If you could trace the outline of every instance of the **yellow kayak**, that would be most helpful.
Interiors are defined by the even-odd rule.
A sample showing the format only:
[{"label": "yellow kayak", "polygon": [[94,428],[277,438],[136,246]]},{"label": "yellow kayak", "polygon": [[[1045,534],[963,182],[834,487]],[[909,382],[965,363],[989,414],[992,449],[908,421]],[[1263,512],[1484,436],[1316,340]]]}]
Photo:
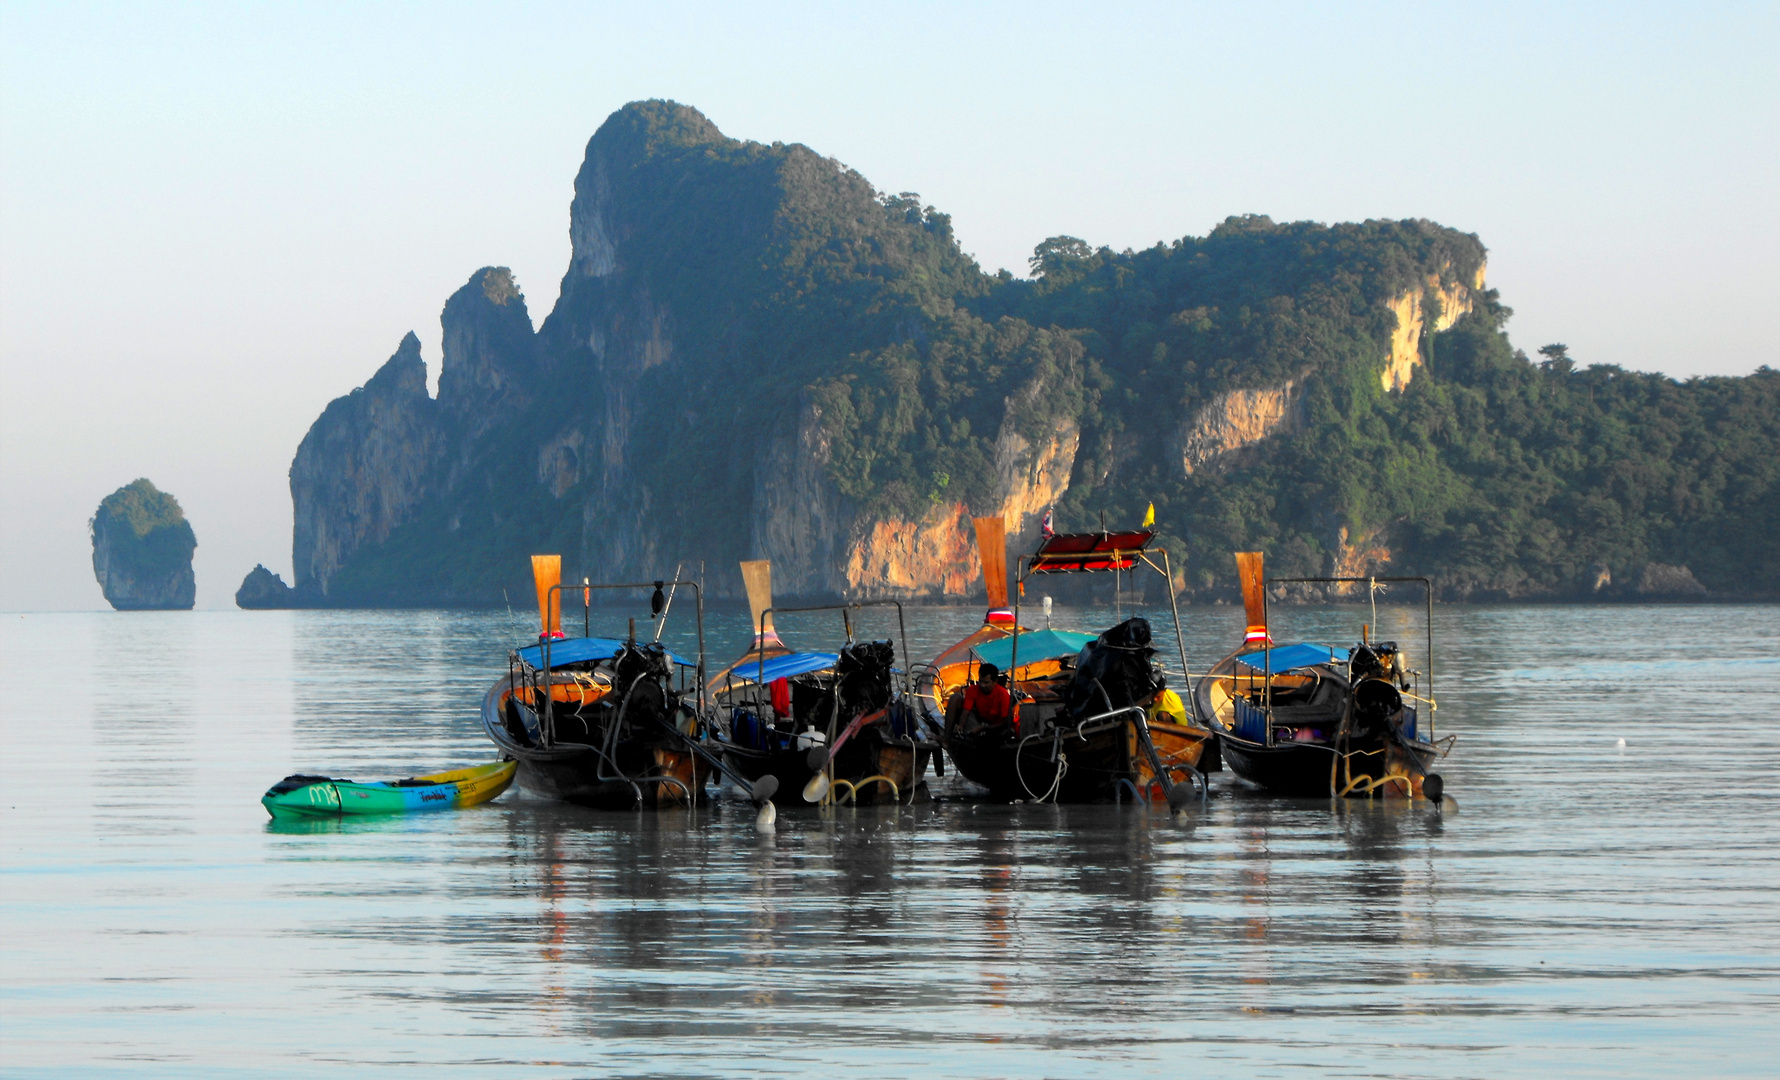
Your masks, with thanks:
[{"label": "yellow kayak", "polygon": [[514,781],[517,761],[498,761],[450,771],[394,781],[363,783],[323,776],[295,775],[285,778],[266,792],[261,801],[273,817],[331,817],[343,815],[388,814],[462,808],[486,802],[500,796]]}]

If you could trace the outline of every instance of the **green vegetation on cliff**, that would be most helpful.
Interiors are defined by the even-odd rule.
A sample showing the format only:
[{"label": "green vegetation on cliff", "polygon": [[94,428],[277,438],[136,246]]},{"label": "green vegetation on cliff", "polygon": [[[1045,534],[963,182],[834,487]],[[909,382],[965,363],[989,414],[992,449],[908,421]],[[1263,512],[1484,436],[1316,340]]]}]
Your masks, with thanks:
[{"label": "green vegetation on cliff", "polygon": [[[1152,500],[1165,538],[1189,553],[1186,587],[1201,595],[1231,588],[1230,550],[1264,549],[1277,573],[1431,572],[1453,598],[1610,595],[1654,564],[1686,565],[1714,592],[1779,595],[1780,374],[1680,381],[1603,366],[1578,369],[1559,348],[1536,365],[1512,347],[1503,328],[1510,312],[1481,283],[1486,250],[1477,237],[1420,220],[1330,225],[1234,217],[1208,234],[1123,253],[1056,236],[1034,251],[1031,279],[986,274],[958,248],[949,217],[910,194],[880,194],[859,174],[800,145],[729,140],[695,109],[644,101],[613,114],[589,143],[572,210],[573,259],[556,306],[537,332],[505,270],[482,270],[445,306],[445,366],[435,410],[414,352],[399,386],[372,380],[361,413],[331,406],[299,453],[297,589],[313,603],[497,600],[532,550],[559,550],[597,574],[659,575],[683,559],[719,566],[762,555],[801,564],[787,577],[808,592],[857,588],[837,567],[874,522],[919,523],[962,503],[974,513],[1030,508],[1043,487],[1028,449],[1049,446],[1068,481],[1055,483],[1060,528],[1134,523]],[[806,516],[773,532],[788,507]]]},{"label": "green vegetation on cliff", "polygon": [[94,547],[94,570],[106,598],[117,609],[190,609],[195,601],[195,582],[191,559],[198,542],[176,499],[145,479],[137,479],[103,499],[89,525]]},{"label": "green vegetation on cliff", "polygon": [[[1418,221],[1332,226],[1235,218],[1206,237],[1123,255],[1060,238],[1039,246],[1034,281],[1005,281],[975,307],[1074,330],[1087,347],[1089,378],[1082,453],[1060,512],[1070,524],[1133,520],[1154,499],[1162,526],[1193,551],[1193,586],[1229,585],[1228,550],[1265,549],[1281,575],[1331,571],[1343,533],[1389,548],[1393,571],[1436,574],[1446,595],[1494,598],[1590,594],[1610,577],[1624,583],[1649,562],[1685,564],[1714,592],[1779,594],[1780,373],[1764,368],[1750,377],[1675,380],[1601,364],[1578,370],[1560,348],[1538,366],[1512,348],[1503,327],[1510,313],[1490,290],[1448,332],[1435,334],[1406,390],[1386,391],[1379,378],[1395,321],[1384,302],[1416,288],[1429,267],[1460,283],[1474,278],[1485,254],[1476,239]],[[1170,435],[1181,419],[1230,389],[1277,386],[1289,378],[1304,382],[1299,428],[1266,439],[1235,472],[1183,475]],[[1430,288],[1424,309],[1440,303]]]}]

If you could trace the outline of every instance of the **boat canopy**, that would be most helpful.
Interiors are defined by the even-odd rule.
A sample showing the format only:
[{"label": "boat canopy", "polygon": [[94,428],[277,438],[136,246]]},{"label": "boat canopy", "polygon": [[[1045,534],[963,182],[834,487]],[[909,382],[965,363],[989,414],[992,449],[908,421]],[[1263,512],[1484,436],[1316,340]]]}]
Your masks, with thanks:
[{"label": "boat canopy", "polygon": [[1055,573],[1130,569],[1155,535],[1151,530],[1135,530],[1115,533],[1107,532],[1056,534],[1046,538],[1028,564],[1028,573]]},{"label": "boat canopy", "polygon": [[747,656],[738,661],[726,675],[728,681],[746,683],[757,681],[770,683],[778,679],[833,668],[838,662],[838,654],[814,652],[792,652],[768,658],[762,663]]},{"label": "boat canopy", "polygon": [[1237,657],[1237,662],[1259,671],[1270,670],[1277,673],[1318,664],[1333,663],[1346,663],[1347,653],[1327,646],[1304,643],[1298,643],[1244,654]]},{"label": "boat canopy", "polygon": [[[552,642],[550,648],[550,663],[553,668],[579,663],[611,659],[624,647],[625,642],[620,639],[586,637],[564,639]],[[534,669],[542,669],[544,647],[540,644],[516,650],[522,661]],[[690,663],[670,653],[667,658],[673,663],[682,666],[694,666]]]},{"label": "boat canopy", "polygon": [[[1018,636],[1018,657],[1023,664],[1075,655],[1096,638],[1093,634],[1045,629],[1037,631],[1023,631]],[[1014,661],[1014,638],[1010,636],[974,645],[971,650],[981,661],[995,665],[998,669],[1007,670]]]}]

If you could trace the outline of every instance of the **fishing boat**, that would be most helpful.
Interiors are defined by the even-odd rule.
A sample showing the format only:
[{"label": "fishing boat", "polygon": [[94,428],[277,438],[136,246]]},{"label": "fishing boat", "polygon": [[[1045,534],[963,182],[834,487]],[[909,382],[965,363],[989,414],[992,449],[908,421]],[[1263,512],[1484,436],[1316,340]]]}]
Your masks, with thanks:
[{"label": "fishing boat", "polygon": [[[1079,802],[1120,798],[1127,792],[1141,800],[1164,799],[1176,806],[1207,789],[1199,765],[1212,732],[1191,720],[1157,664],[1147,620],[1131,617],[1097,635],[1053,630],[1033,631],[1020,626],[1019,609],[1026,581],[1034,575],[1130,571],[1144,565],[1173,580],[1166,550],[1152,547],[1153,532],[1056,534],[1045,537],[1037,551],[1017,563],[1015,602],[1005,621],[996,617],[1007,596],[1005,533],[999,518],[977,519],[978,544],[991,603],[984,627],[936,658],[925,676],[928,696],[940,703],[946,716],[944,748],[959,772],[1000,800]],[[964,714],[962,686],[976,679],[985,663],[1006,674],[1014,722],[1007,725],[972,725]],[[1183,682],[1187,671],[1183,646],[1179,655]]]},{"label": "fishing boat", "polygon": [[[505,754],[517,759],[519,786],[541,796],[603,809],[693,805],[703,799],[711,773],[728,771],[711,743],[704,719],[704,647],[702,595],[696,582],[678,580],[570,585],[584,600],[584,636],[567,638],[561,629],[562,586],[560,556],[532,557],[542,628],[537,643],[510,652],[508,673],[486,692],[480,714],[487,737]],[[590,633],[594,590],[652,590],[649,619],[656,624],[651,640],[638,640],[634,615],[625,638],[595,637]],[[675,592],[682,587],[693,589],[698,633],[698,658],[687,661],[668,652],[658,641]],[[740,788],[759,803],[773,794],[735,778]]]},{"label": "fishing boat", "polygon": [[[1191,698],[1196,716],[1216,733],[1224,759],[1236,777],[1277,794],[1304,796],[1424,797],[1438,803],[1444,790],[1443,779],[1429,769],[1445,750],[1434,741],[1431,580],[1424,577],[1265,578],[1262,553],[1237,553],[1247,625],[1243,644],[1200,680]],[[1375,596],[1376,586],[1394,583],[1420,583],[1426,595],[1426,672],[1411,669],[1398,642],[1373,640],[1377,618],[1362,627],[1358,642],[1345,648],[1312,642],[1275,643],[1269,630],[1269,589],[1287,585],[1342,589],[1364,584]]]},{"label": "fishing boat", "polygon": [[345,779],[296,774],[285,778],[266,792],[261,803],[273,818],[328,818],[346,815],[381,815],[465,808],[490,801],[503,793],[514,780],[518,762],[507,760],[394,781],[360,783]]},{"label": "fishing boat", "polygon": [[[769,564],[759,561],[742,565],[755,629],[752,647],[711,679],[710,688],[725,760],[737,772],[755,784],[771,780],[775,790],[799,791],[807,803],[913,801],[926,793],[921,782],[937,744],[921,727],[920,713],[910,698],[904,673],[896,669],[893,641],[853,641],[855,616],[866,607],[895,606],[907,656],[901,606],[894,601],[774,609],[771,600]],[[776,633],[774,614],[839,612],[847,643],[837,652],[801,651],[788,648]]]}]

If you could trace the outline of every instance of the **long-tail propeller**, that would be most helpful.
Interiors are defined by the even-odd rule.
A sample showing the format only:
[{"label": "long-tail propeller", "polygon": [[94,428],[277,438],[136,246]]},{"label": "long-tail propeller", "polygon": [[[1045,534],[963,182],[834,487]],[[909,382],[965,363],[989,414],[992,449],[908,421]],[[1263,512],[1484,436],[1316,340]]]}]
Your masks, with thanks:
[{"label": "long-tail propeller", "polygon": [[563,638],[560,622],[560,592],[551,591],[561,582],[561,555],[532,555],[532,564],[541,622],[540,638],[544,637]]},{"label": "long-tail propeller", "polygon": [[986,623],[1012,623],[1012,613],[1008,610],[1008,593],[1005,520],[999,516],[973,518],[978,550],[988,599],[989,611],[984,619]]},{"label": "long-tail propeller", "polygon": [[1270,643],[1266,619],[1264,589],[1264,561],[1262,552],[1237,552],[1235,558],[1245,606],[1247,624],[1244,642],[1245,647],[1266,648]]}]

